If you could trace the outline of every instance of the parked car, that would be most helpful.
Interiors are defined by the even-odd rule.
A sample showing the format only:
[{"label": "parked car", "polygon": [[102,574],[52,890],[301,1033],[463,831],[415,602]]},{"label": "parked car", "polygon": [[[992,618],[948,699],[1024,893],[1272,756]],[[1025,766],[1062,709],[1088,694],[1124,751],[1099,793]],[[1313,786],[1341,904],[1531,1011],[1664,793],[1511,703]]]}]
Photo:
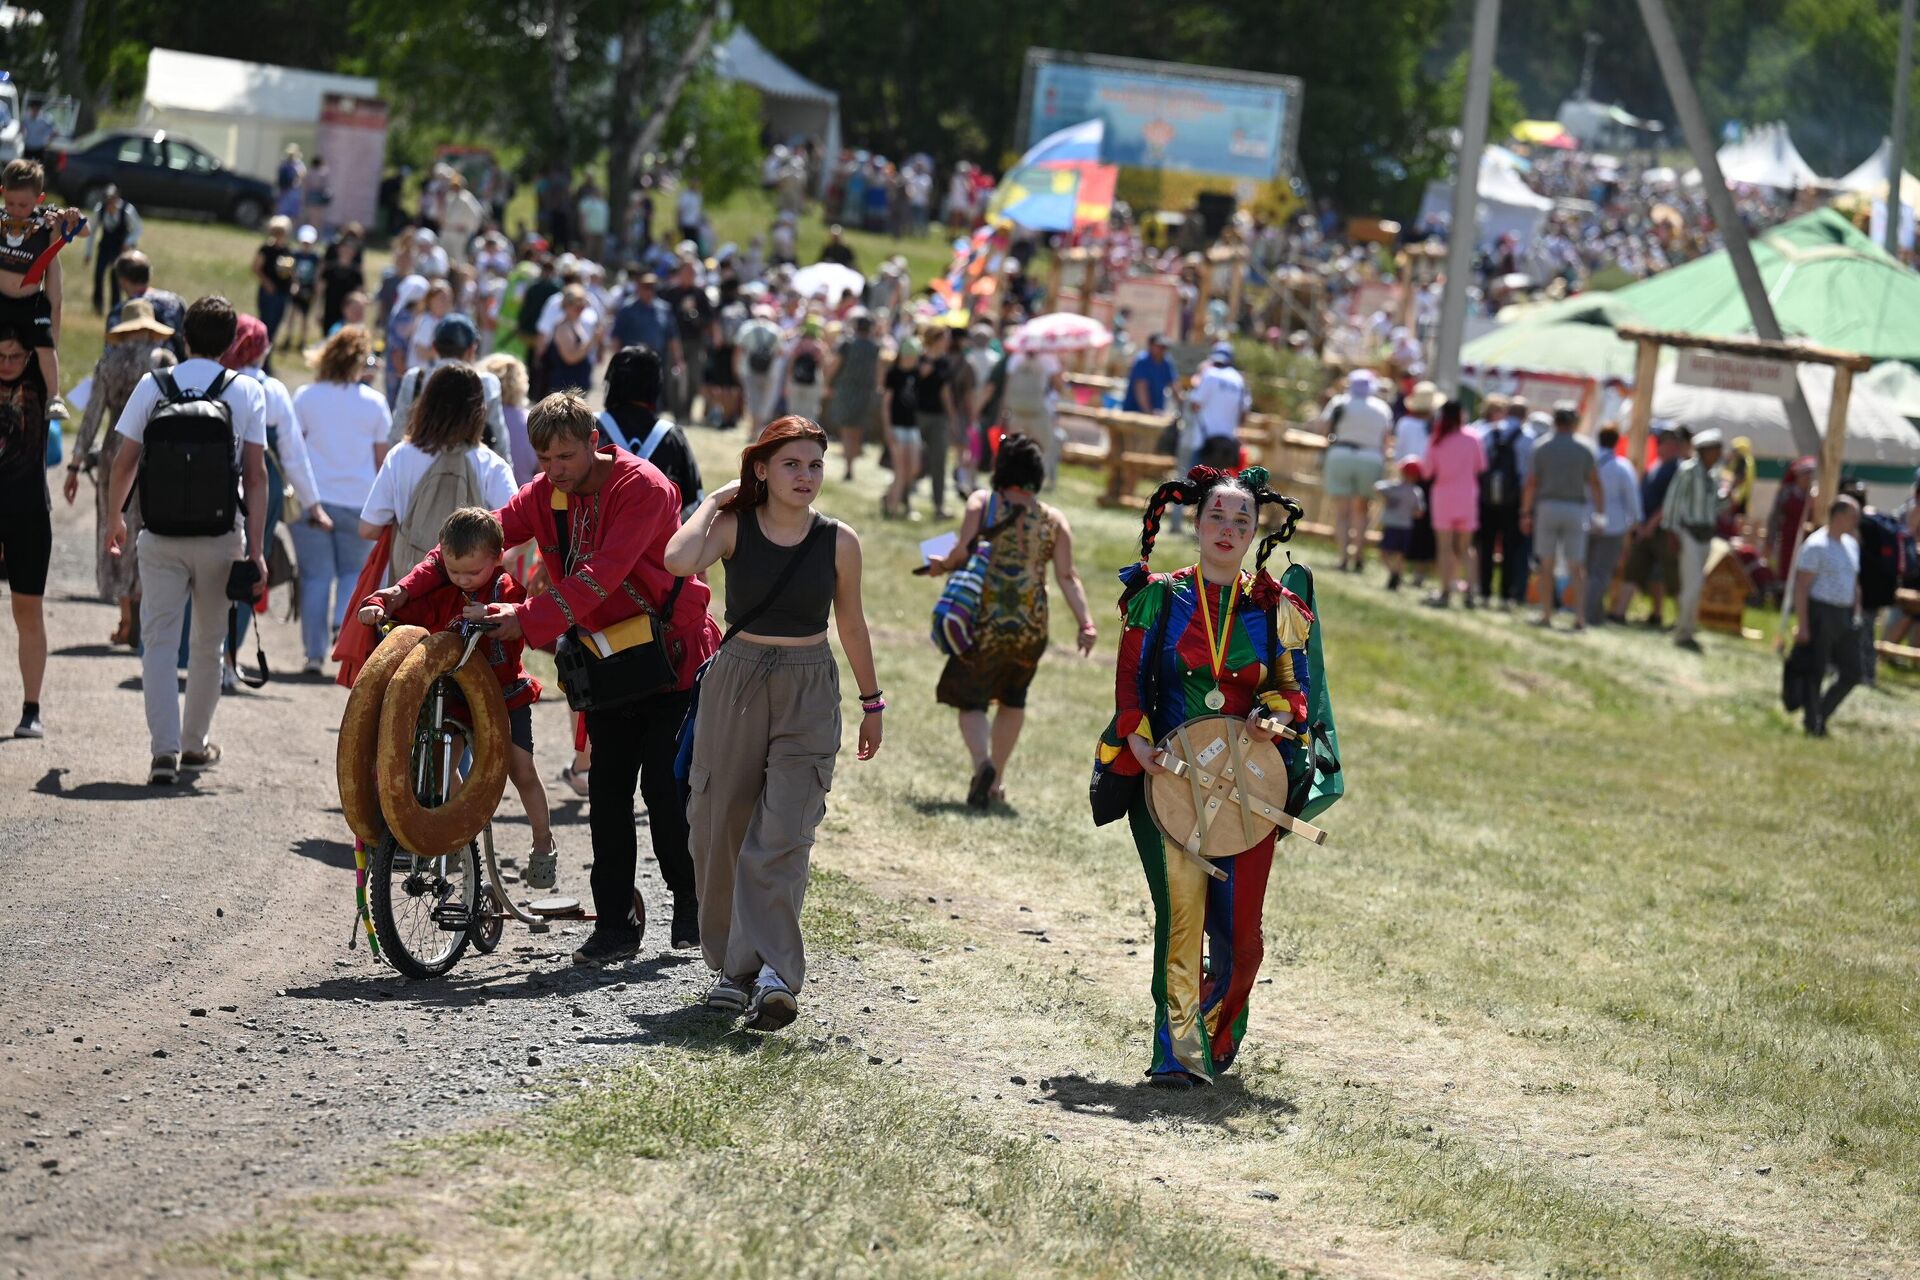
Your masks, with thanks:
[{"label": "parked car", "polygon": [[198,145],[161,130],[105,130],[68,143],[55,143],[49,152],[48,184],[62,199],[88,209],[99,203],[106,185],[115,184],[123,196],[143,211],[171,210],[207,214],[253,229],[263,223],[273,206],[273,189],[265,182],[231,172]]}]

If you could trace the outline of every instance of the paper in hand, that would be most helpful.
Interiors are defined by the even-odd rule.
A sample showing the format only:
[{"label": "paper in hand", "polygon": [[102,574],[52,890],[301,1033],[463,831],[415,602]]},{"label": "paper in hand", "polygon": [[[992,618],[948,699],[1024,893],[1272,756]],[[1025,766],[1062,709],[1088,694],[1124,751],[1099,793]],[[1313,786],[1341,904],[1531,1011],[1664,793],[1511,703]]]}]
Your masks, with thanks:
[{"label": "paper in hand", "polygon": [[924,561],[929,562],[946,557],[958,545],[958,536],[956,532],[950,531],[934,538],[922,541],[920,547]]}]

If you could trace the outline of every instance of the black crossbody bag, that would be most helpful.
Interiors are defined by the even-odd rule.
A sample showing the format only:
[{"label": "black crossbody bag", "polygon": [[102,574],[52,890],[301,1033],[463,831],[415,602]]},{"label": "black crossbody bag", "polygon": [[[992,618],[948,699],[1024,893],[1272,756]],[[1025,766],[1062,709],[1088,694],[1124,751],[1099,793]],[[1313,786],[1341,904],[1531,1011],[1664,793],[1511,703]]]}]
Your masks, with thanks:
[{"label": "black crossbody bag", "polygon": [[[679,682],[669,643],[671,618],[687,578],[677,578],[661,609],[656,611],[632,590],[628,594],[643,607],[643,615],[651,624],[646,638],[603,655],[594,634],[576,626],[568,629],[557,642],[554,651],[556,671],[571,710],[578,712],[608,710],[674,689]],[[633,620],[627,619],[612,625],[618,627]]]}]

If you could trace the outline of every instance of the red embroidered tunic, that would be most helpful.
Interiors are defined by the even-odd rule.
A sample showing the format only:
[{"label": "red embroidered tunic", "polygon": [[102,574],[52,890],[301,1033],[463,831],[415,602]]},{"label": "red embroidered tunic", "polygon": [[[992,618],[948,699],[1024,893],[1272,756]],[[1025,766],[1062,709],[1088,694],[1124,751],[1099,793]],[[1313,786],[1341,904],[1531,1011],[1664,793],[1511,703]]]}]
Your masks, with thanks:
[{"label": "red embroidered tunic", "polygon": [[[387,611],[394,620],[438,631],[449,629],[468,604],[521,603],[527,598],[523,589],[504,568],[498,569],[492,583],[471,594],[454,585],[445,574],[437,547],[431,555],[396,584],[407,593],[407,602]],[[508,710],[537,702],[542,687],[523,667],[526,640],[500,641],[490,632],[482,637],[478,651],[487,661],[501,688]],[[379,597],[370,595],[361,605],[375,602]]]},{"label": "red embroidered tunic", "polygon": [[[546,649],[572,625],[596,631],[645,612],[656,612],[671,593],[676,579],[664,566],[665,544],[681,523],[678,488],[652,464],[616,448],[600,453],[614,464],[598,494],[571,497],[556,492],[546,475],[536,476],[498,512],[508,547],[534,540],[554,587],[519,604],[515,610],[528,644]],[[687,579],[667,625],[669,650],[681,689],[690,689],[695,672],[717,648],[720,632],[708,613],[710,589],[696,577]]]}]

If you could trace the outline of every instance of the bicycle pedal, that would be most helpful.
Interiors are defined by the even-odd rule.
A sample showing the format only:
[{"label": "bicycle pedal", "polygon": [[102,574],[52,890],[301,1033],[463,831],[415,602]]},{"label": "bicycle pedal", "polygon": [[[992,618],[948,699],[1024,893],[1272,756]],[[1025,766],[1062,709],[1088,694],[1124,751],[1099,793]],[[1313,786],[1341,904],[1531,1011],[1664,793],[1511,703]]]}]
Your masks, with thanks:
[{"label": "bicycle pedal", "polygon": [[478,921],[475,914],[462,905],[442,905],[434,910],[431,917],[441,930],[452,932],[464,932],[474,927]]}]

